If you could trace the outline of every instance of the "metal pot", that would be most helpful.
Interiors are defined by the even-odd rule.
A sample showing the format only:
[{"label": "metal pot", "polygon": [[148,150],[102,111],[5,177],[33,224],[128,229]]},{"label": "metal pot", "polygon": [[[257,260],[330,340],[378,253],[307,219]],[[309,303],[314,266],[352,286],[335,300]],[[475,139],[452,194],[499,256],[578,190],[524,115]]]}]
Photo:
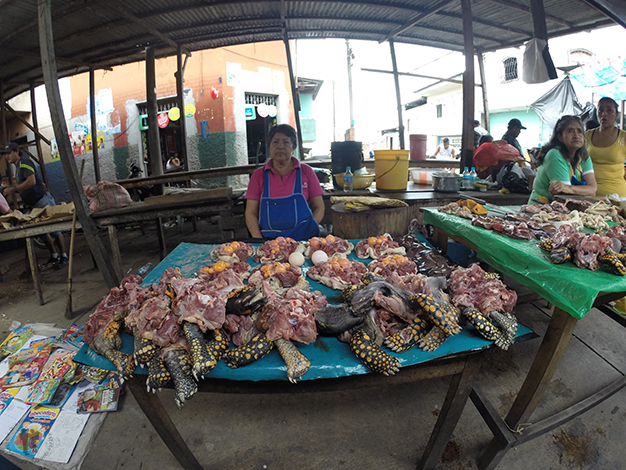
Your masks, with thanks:
[{"label": "metal pot", "polygon": [[432,184],[435,191],[446,192],[455,192],[459,191],[461,185],[462,177],[459,175],[452,173],[439,172],[432,174]]}]

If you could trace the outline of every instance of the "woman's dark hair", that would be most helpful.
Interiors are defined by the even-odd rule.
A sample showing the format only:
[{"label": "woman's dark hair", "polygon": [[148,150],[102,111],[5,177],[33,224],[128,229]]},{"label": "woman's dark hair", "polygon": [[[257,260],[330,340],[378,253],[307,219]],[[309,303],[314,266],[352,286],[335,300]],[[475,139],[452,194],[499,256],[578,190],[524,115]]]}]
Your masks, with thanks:
[{"label": "woman's dark hair", "polygon": [[618,111],[618,105],[616,101],[609,97],[602,97],[598,102],[598,107],[602,101],[610,104],[611,105],[615,108],[616,114]]},{"label": "woman's dark hair", "polygon": [[271,142],[276,133],[281,133],[289,137],[293,145],[294,149],[298,147],[297,138],[297,134],[295,129],[291,126],[287,124],[280,124],[282,125],[277,125],[271,128],[269,132],[268,138],[268,142]]},{"label": "woman's dark hair", "polygon": [[479,141],[479,146],[483,144],[484,143],[490,143],[494,140],[492,136],[488,134],[482,135]]},{"label": "woman's dark hair", "polygon": [[449,138],[443,138],[442,143],[449,143]]},{"label": "woman's dark hair", "polygon": [[[580,117],[572,115],[564,115],[556,123],[551,139],[546,145],[541,148],[541,151],[537,159],[537,166],[541,166],[548,151],[554,148],[558,149],[564,157],[568,160],[569,152],[565,145],[559,140],[565,129],[572,121],[576,121],[580,125],[583,132],[583,139],[584,137],[584,127]],[[579,161],[586,161],[589,157],[585,144],[583,143],[582,147],[577,150],[571,162],[572,167],[575,167]]]}]

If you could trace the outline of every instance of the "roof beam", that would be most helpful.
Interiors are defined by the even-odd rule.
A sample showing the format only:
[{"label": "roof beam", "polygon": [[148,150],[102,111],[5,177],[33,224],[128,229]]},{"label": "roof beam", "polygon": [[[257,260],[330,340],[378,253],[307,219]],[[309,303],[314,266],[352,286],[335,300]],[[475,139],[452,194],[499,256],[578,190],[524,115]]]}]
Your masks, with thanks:
[{"label": "roof beam", "polygon": [[621,0],[582,0],[587,4],[593,7],[602,13],[613,19],[617,23],[626,28],[626,6]]},{"label": "roof beam", "polygon": [[[478,20],[475,18],[472,19],[473,23],[490,27],[526,36],[528,35],[532,35],[532,31],[528,30],[524,30],[502,25],[488,21],[484,20]],[[454,13],[448,12],[439,12],[438,14],[442,16],[447,17],[454,18],[458,20],[462,20],[462,15]]]},{"label": "roof beam", "polygon": [[408,20],[404,25],[400,26],[395,29],[378,42],[380,43],[384,42],[394,37],[410,28],[414,26],[422,20],[427,18],[435,14],[449,4],[453,0],[443,0],[431,8],[423,12],[419,13]]},{"label": "roof beam", "polygon": [[[61,57],[57,56],[56,61],[66,63],[72,65],[88,67],[96,69],[102,69],[112,71],[112,68],[108,66],[83,61],[65,57]],[[13,47],[9,47],[7,52],[13,53],[17,56],[40,57],[39,51],[32,51],[20,50]]]},{"label": "roof beam", "polygon": [[[118,0],[111,0],[110,7],[114,9],[117,14],[137,24],[139,28],[143,29],[176,49],[179,45],[168,36],[159,31],[148,18],[140,18],[129,12],[124,8],[118,4]],[[182,53],[189,54],[191,53],[184,47]]]},{"label": "roof beam", "polygon": [[[486,0],[503,6],[530,14],[532,14],[530,9],[528,7],[520,5],[510,1],[506,0]],[[545,19],[569,27],[574,27],[574,24],[553,16],[551,15],[545,14]]]},{"label": "roof beam", "polygon": [[[458,80],[451,78],[444,78],[427,75],[410,73],[406,72],[397,72],[398,75],[409,76],[419,78],[429,79],[436,80],[439,82],[448,82],[458,84],[463,84],[463,80]],[[377,69],[361,68],[362,71],[381,73],[389,74],[393,74],[395,72],[391,71]],[[480,84],[475,84],[475,86],[483,86]],[[417,93],[423,89],[420,89],[414,93]],[[458,74],[454,76],[458,76]]]}]

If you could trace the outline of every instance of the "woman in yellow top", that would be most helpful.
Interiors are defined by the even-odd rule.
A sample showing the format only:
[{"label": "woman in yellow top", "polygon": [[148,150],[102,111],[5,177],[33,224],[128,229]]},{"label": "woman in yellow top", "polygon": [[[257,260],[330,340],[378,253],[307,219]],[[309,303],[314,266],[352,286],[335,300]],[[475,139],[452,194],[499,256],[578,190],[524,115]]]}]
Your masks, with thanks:
[{"label": "woman in yellow top", "polygon": [[626,176],[624,167],[626,160],[626,132],[615,126],[616,119],[618,115],[618,105],[613,99],[606,97],[599,100],[597,111],[601,127],[587,131],[586,135],[587,149],[592,161],[597,183],[597,196],[603,196],[616,193],[621,197],[626,197]]}]

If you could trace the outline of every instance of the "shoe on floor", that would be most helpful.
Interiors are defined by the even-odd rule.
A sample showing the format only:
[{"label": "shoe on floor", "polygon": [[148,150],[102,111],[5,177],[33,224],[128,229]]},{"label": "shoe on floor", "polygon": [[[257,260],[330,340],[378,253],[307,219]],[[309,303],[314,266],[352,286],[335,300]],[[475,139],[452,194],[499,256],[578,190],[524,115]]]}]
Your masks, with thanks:
[{"label": "shoe on floor", "polygon": [[62,265],[67,265],[69,263],[69,259],[67,255],[63,255],[60,257],[59,264]]},{"label": "shoe on floor", "polygon": [[43,271],[55,268],[59,268],[60,266],[60,258],[56,258],[50,257],[48,261],[43,265],[41,266],[41,270]]}]

